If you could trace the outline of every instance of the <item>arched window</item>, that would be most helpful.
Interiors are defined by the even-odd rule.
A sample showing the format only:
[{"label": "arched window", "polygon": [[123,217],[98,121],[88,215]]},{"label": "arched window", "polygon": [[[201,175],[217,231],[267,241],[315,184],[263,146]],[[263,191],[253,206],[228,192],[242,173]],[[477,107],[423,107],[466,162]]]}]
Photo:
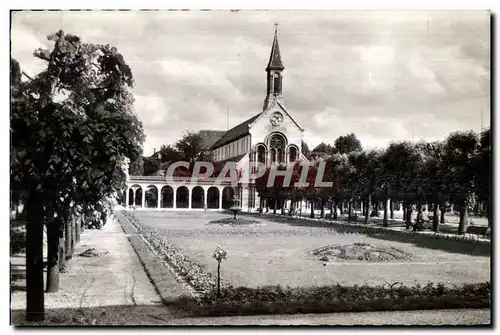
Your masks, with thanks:
[{"label": "arched window", "polygon": [[289,162],[295,162],[297,159],[298,154],[297,156],[298,151],[296,147],[295,146],[291,146],[290,148],[289,146]]},{"label": "arched window", "polygon": [[271,162],[275,163],[284,163],[285,161],[284,153],[286,145],[286,141],[284,136],[280,134],[276,133],[271,135],[269,139],[269,148],[271,155]]},{"label": "arched window", "polygon": [[264,164],[266,163],[266,147],[265,149],[264,145],[258,145],[257,148],[257,161]]}]

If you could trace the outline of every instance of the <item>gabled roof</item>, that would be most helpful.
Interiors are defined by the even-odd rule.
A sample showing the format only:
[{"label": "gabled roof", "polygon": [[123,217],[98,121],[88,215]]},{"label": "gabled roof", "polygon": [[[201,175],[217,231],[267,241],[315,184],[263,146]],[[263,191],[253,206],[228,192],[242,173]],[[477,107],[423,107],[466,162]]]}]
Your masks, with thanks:
[{"label": "gabled roof", "polygon": [[220,147],[226,144],[234,141],[240,138],[249,134],[249,129],[248,125],[254,122],[262,113],[262,112],[258,114],[227,131],[225,133],[211,148],[212,150]]},{"label": "gabled roof", "polygon": [[266,111],[273,108],[277,105],[279,106],[279,107],[292,121],[301,131],[304,131],[304,127],[303,129],[288,112],[285,107],[280,101],[276,100],[274,100],[266,109],[264,112],[259,114],[254,120],[254,122],[258,121],[258,118]]},{"label": "gabled roof", "polygon": [[277,31],[275,31],[274,39],[273,41],[269,62],[266,71],[273,70],[284,70],[284,66],[281,59],[280,51],[278,42]]}]

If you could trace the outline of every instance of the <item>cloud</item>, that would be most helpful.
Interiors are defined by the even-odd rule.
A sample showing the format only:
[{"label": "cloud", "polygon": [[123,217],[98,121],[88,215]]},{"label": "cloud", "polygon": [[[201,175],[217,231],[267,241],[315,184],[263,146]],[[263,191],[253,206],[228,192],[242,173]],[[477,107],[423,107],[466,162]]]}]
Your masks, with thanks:
[{"label": "cloud", "polygon": [[285,69],[283,86],[286,105],[292,115],[306,131],[305,140],[311,147],[321,142],[332,143],[339,136],[354,132],[366,146],[384,146],[392,140],[427,139],[443,139],[451,131],[473,129],[479,131],[481,124],[481,109],[484,116],[483,125],[490,123],[490,17],[488,11],[282,11],[96,12],[14,12],[12,24],[12,56],[18,60],[24,70],[33,75],[42,70],[45,63],[32,57],[33,49],[51,46],[46,36],[60,29],[75,34],[92,43],[108,43],[117,47],[131,67],[135,78],[135,109],[144,124],[146,135],[145,151],[148,155],[162,144],[173,143],[187,130],[210,129],[226,129],[229,110],[229,125],[233,126],[261,111],[266,89],[265,72],[273,36],[273,23],[279,21],[279,42]]}]

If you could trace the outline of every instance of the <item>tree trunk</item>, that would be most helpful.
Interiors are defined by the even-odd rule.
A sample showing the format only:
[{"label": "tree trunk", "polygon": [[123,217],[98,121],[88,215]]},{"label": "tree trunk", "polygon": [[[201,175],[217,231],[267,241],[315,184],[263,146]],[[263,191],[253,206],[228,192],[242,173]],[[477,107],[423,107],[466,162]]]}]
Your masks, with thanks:
[{"label": "tree trunk", "polygon": [[269,205],[268,200],[267,198],[265,202],[266,206],[266,213],[270,212],[269,211]]},{"label": "tree trunk", "polygon": [[314,201],[312,201],[310,202],[311,208],[310,217],[313,218],[315,217],[314,212]]},{"label": "tree trunk", "polygon": [[337,206],[337,201],[334,201],[333,204],[333,219],[336,220],[338,219]]},{"label": "tree trunk", "polygon": [[277,209],[277,199],[274,199],[273,213],[275,216]]},{"label": "tree trunk", "polygon": [[403,222],[406,222],[407,210],[407,204],[404,200],[402,204],[403,214]]},{"label": "tree trunk", "polygon": [[365,207],[364,205],[365,209],[366,207],[365,212],[364,223],[367,224],[369,223],[370,217],[369,213],[370,215],[369,209],[371,201],[371,197],[369,194],[368,197],[365,203]]},{"label": "tree trunk", "polygon": [[468,224],[468,206],[469,205],[465,204],[461,206],[460,207],[460,219],[458,229],[458,233],[459,235],[463,235],[466,232]]},{"label": "tree trunk", "polygon": [[80,241],[81,229],[81,224],[82,220],[81,217],[77,219],[75,223],[75,243],[77,246]]},{"label": "tree trunk", "polygon": [[446,205],[442,204],[440,206],[440,223],[443,224],[445,223],[445,215],[446,211],[445,206]]},{"label": "tree trunk", "polygon": [[60,232],[57,219],[55,220],[51,220],[47,225],[47,273],[46,292],[49,293],[58,292],[59,288],[59,250]]},{"label": "tree trunk", "polygon": [[66,259],[70,258],[72,253],[71,246],[71,235],[72,237],[71,230],[71,223],[69,219],[65,219],[63,222],[65,230],[65,257]]},{"label": "tree trunk", "polygon": [[384,199],[383,202],[383,227],[387,227],[388,225],[388,207],[387,205],[388,199]]},{"label": "tree trunk", "polygon": [[285,200],[283,196],[282,196],[280,201],[281,205],[281,215],[285,215]]},{"label": "tree trunk", "polygon": [[434,232],[438,232],[439,230],[439,224],[438,207],[438,203],[435,203],[433,206],[433,230]]},{"label": "tree trunk", "polygon": [[325,214],[325,210],[324,209],[325,203],[323,199],[321,199],[321,207],[320,218],[324,218]]},{"label": "tree trunk", "polygon": [[414,226],[414,231],[419,230],[419,231],[423,229],[423,219],[422,206],[419,202],[417,205],[417,215],[416,222]]},{"label": "tree trunk", "polygon": [[64,229],[60,229],[63,227],[59,227],[59,242],[58,255],[59,271],[60,273],[64,271],[66,265],[66,261],[65,256],[66,255],[65,248],[65,244]]},{"label": "tree trunk", "polygon": [[412,226],[412,217],[413,207],[414,206],[410,205],[408,206],[407,206],[406,223],[406,229],[410,229]]},{"label": "tree trunk", "polygon": [[491,201],[489,200],[486,201],[487,217],[488,223],[488,227],[491,228]]},{"label": "tree trunk", "polygon": [[389,205],[390,207],[390,219],[392,219],[393,221],[394,217],[394,202],[392,198],[391,197]]},{"label": "tree trunk", "polygon": [[72,231],[71,241],[72,255],[76,247],[76,219],[72,217],[71,220],[71,233]]},{"label": "tree trunk", "polygon": [[342,216],[344,213],[344,202],[342,199],[339,204],[339,211]]},{"label": "tree trunk", "polygon": [[43,261],[43,220],[44,216],[43,212],[42,197],[39,192],[33,190],[26,202],[27,210],[26,237],[26,321],[44,321],[44,294]]},{"label": "tree trunk", "polygon": [[351,217],[352,215],[352,203],[351,199],[348,203],[348,217]]},{"label": "tree trunk", "polygon": [[220,263],[222,262],[218,261],[217,274],[217,297],[220,297]]}]

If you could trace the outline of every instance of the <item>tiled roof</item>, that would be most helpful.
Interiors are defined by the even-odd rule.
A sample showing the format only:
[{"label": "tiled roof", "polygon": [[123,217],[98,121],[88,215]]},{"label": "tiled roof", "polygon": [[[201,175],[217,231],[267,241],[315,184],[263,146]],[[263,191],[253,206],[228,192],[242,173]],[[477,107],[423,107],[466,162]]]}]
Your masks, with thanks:
[{"label": "tiled roof", "polygon": [[249,130],[248,125],[255,121],[262,113],[260,113],[243,122],[229,130],[213,145],[211,149],[215,149],[221,147],[221,146],[234,141],[248,134],[249,134]]}]

